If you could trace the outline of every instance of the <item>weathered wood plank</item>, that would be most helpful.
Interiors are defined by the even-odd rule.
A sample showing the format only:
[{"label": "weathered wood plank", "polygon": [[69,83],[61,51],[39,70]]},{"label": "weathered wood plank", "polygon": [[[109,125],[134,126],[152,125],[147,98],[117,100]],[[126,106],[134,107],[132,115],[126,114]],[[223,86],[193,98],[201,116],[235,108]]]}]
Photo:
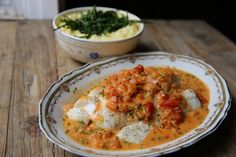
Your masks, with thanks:
[{"label": "weathered wood plank", "polygon": [[153,24],[145,24],[145,27],[143,33],[141,37],[140,42],[136,49],[135,48],[134,52],[143,52],[152,51],[156,51],[160,50],[161,46],[156,44],[155,40],[156,36],[154,35],[153,34],[152,27],[153,29]]},{"label": "weathered wood plank", "polygon": [[[211,27],[203,21],[153,21],[153,24],[147,24],[141,40],[141,43],[135,51],[153,51],[158,50],[181,54],[189,55],[193,57],[199,58],[214,66],[217,70],[221,72],[224,77],[226,77],[229,82],[230,86],[233,85],[232,90],[236,90],[234,82],[236,72],[232,73],[236,67],[234,61],[236,58],[236,50],[235,45],[220,33]],[[234,144],[227,148],[226,149],[227,145],[220,149],[213,151],[206,151],[205,155],[201,153],[201,149],[210,149],[211,147],[203,140],[197,144],[185,151],[185,150],[175,153],[182,156],[189,156],[190,154],[194,156],[212,156],[210,155],[219,156],[232,156],[226,153],[226,151],[235,153]],[[73,61],[68,59],[66,64],[60,64],[63,66],[58,68],[58,74],[60,75],[72,68],[76,67],[78,65]],[[213,136],[210,136],[206,139],[210,139],[212,144],[217,142],[214,138],[218,138],[219,134],[223,131],[221,129],[217,134],[213,134]],[[65,57],[63,53],[59,53],[58,62],[63,63]],[[66,152],[65,156],[74,156],[67,152]],[[225,59],[230,57],[230,61],[228,63]],[[224,144],[224,140],[222,139],[222,143],[219,147]],[[231,135],[235,135],[235,132],[232,132]]]},{"label": "weathered wood plank", "polygon": [[[230,41],[220,33],[206,23],[197,21],[193,22],[173,21],[169,24],[179,32],[179,36],[181,36],[183,41],[194,51],[197,56],[213,66],[217,69],[227,81],[234,98],[235,98],[236,86],[235,79],[236,81],[236,48],[235,44]],[[191,153],[194,156],[209,156],[230,157],[234,157],[236,153],[236,118],[232,116],[236,114],[236,109],[235,102],[233,102],[229,115],[223,123],[214,134],[211,135],[189,149],[182,152],[181,156],[189,156]]]},{"label": "weathered wood plank", "polygon": [[[234,80],[236,79],[236,74],[235,70],[236,66],[236,49],[235,45],[220,33],[214,29],[204,22],[200,21],[158,21],[151,25],[149,36],[152,36],[153,43],[156,45],[157,49],[174,53],[189,55],[201,59],[214,66],[223,76],[228,81],[230,89],[235,97],[236,84]],[[213,134],[207,137],[201,141],[189,148],[183,150],[171,155],[184,156],[218,156],[233,157],[236,153],[235,145],[236,137],[236,127],[235,123],[236,119],[232,116],[236,113],[235,103],[233,103],[230,113],[219,129]]]},{"label": "weathered wood plank", "polygon": [[143,41],[150,40],[147,38],[152,38],[153,44],[155,44],[157,49],[174,53],[183,54],[198,58],[199,58],[214,66],[219,72],[223,74],[224,77],[228,78],[227,81],[235,87],[232,89],[234,94],[236,88],[236,82],[234,81],[236,78],[236,73],[233,72],[236,67],[236,62],[235,64],[236,56],[236,45],[220,33],[206,23],[201,21],[154,21],[155,24],[149,24],[149,30],[148,28],[149,33],[145,34],[144,32],[144,37]]},{"label": "weathered wood plank", "polygon": [[70,71],[83,65],[84,64],[79,62],[75,60],[74,60],[66,55],[60,47],[56,41],[57,53],[57,63],[58,77],[59,77],[65,74],[66,73],[70,72]]},{"label": "weathered wood plank", "polygon": [[[84,64],[74,60],[66,55],[60,47],[56,41],[57,53],[57,72],[58,78],[67,73],[71,71],[76,68],[78,68]],[[63,157],[61,156],[70,157],[74,157],[77,156],[67,151],[61,152],[64,150],[60,149],[57,145],[55,151],[56,156],[60,156]]]},{"label": "weathered wood plank", "polygon": [[175,53],[189,55],[192,53],[192,55],[194,55],[194,51],[191,50],[183,40],[181,36],[179,36],[179,32],[173,27],[170,26],[170,22],[161,20],[153,20],[153,23],[149,24],[147,24],[148,28],[147,28],[149,33],[147,34],[144,33],[143,40],[143,41],[150,40],[147,38],[151,38],[152,42],[153,43],[151,44],[156,46],[156,49],[158,49],[162,51],[166,51],[171,53]]},{"label": "weathered wood plank", "polygon": [[203,22],[196,21],[194,22],[188,23],[190,22],[183,22],[173,21],[169,24],[176,29],[182,37],[182,39],[200,58],[213,66],[225,77],[226,77],[229,84],[232,88],[232,92],[235,93],[236,91],[236,81],[235,83],[236,76],[236,72],[234,72],[236,67],[236,47],[234,43],[233,43],[228,39],[209,25]]},{"label": "weathered wood plank", "polygon": [[9,115],[10,97],[11,87],[13,75],[14,52],[15,48],[16,25],[16,22],[1,22],[0,27],[0,79],[0,112],[1,110],[0,119],[0,156],[4,156],[5,155],[6,143],[8,120]]},{"label": "weathered wood plank", "polygon": [[55,45],[54,39],[49,22],[47,21],[19,21],[16,31],[16,42],[17,44],[15,50],[14,76],[12,86],[10,108],[9,124],[8,129],[7,143],[6,156],[54,156],[54,147],[52,143],[48,141],[39,129],[38,124],[38,103],[42,95],[53,81],[57,79]]},{"label": "weathered wood plank", "polygon": [[[76,156],[54,145],[48,141],[38,128],[38,104],[39,100],[51,83],[55,81],[62,75],[82,65],[83,64],[73,60],[65,55],[62,49],[55,45],[55,41],[51,25],[49,21],[20,21],[16,22],[1,22],[0,29],[5,31],[0,31],[0,84],[0,107],[1,111],[0,134],[0,152],[2,156],[41,156],[57,156],[61,157],[65,156],[69,157]],[[236,78],[236,46],[219,32],[204,22],[200,21],[153,21],[155,24],[147,24],[139,46],[135,51],[150,51],[159,50],[189,55],[201,59],[214,66],[225,78],[228,82],[234,98],[236,95],[236,85],[234,81]],[[236,108],[234,103],[227,118],[216,132],[202,140],[193,146],[168,156],[214,156],[233,157],[236,153],[236,118],[232,115],[236,113]],[[14,67],[12,64],[15,58]]]}]

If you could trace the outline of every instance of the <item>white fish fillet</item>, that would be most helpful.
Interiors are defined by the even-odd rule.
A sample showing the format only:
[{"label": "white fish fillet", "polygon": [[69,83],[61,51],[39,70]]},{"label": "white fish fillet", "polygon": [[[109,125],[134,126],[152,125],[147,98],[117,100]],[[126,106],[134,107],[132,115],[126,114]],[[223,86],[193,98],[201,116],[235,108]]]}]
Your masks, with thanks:
[{"label": "white fish fillet", "polygon": [[78,100],[76,102],[74,105],[74,107],[82,108],[83,109],[88,112],[91,117],[94,113],[96,109],[96,105],[98,101],[100,93],[100,90],[99,89],[95,89],[91,91],[88,95],[88,97],[82,97]]},{"label": "white fish fillet", "polygon": [[70,119],[83,122],[84,123],[87,125],[90,119],[88,112],[80,108],[71,108],[73,109],[69,109],[69,112],[68,110],[67,115]]},{"label": "white fish fillet", "polygon": [[89,100],[90,101],[94,103],[97,103],[101,94],[100,95],[101,91],[101,88],[97,88],[93,90],[88,94]]},{"label": "white fish fillet", "polygon": [[124,127],[118,132],[117,136],[120,140],[135,144],[137,144],[143,141],[148,134],[149,134],[152,128],[150,127],[148,126],[150,125],[143,123],[145,122],[140,121],[138,122],[136,122],[131,124]]},{"label": "white fish fillet", "polygon": [[107,100],[103,97],[101,96],[100,95],[99,100],[101,103],[101,105],[102,109],[106,108]]},{"label": "white fish fillet", "polygon": [[[93,89],[88,95],[88,97],[82,97],[77,101],[76,102],[73,109],[69,110],[67,114],[70,118],[75,120],[82,121],[86,124],[88,124],[89,120],[91,119],[96,125],[97,126],[101,128],[108,129],[119,127],[123,127],[126,123],[126,117],[124,113],[117,112],[113,112],[106,108],[107,100],[103,97],[102,97],[100,93],[102,91],[99,89]],[[101,105],[101,109],[98,111],[96,111],[96,106],[99,101],[100,101]]]},{"label": "white fish fillet", "polygon": [[[106,107],[107,101],[105,98],[100,95],[96,95],[98,94],[98,90],[97,92],[93,91],[95,92],[90,93],[90,96],[96,96],[100,102],[101,104],[101,109],[95,113],[92,117],[93,122],[97,125],[96,126],[101,128],[108,129],[119,127],[123,127],[126,123],[126,117],[124,113],[117,112],[113,112],[111,111]],[[101,118],[98,118],[99,117]]]},{"label": "white fish fillet", "polygon": [[[95,126],[106,129],[110,129],[118,127],[123,127],[126,123],[126,117],[124,113],[117,112],[113,112],[106,108],[104,108],[99,111],[95,113],[95,114],[92,118],[93,122],[97,125]],[[101,118],[96,118],[98,117],[103,117]]]},{"label": "white fish fillet", "polygon": [[94,114],[94,113],[96,109],[96,104],[92,102],[88,101],[88,99],[80,99],[77,101],[76,102],[74,106],[74,108],[79,108],[84,110],[90,115]]},{"label": "white fish fillet", "polygon": [[88,103],[88,101],[87,97],[83,97],[79,98],[74,104],[74,107],[76,107],[80,108],[84,106]]},{"label": "white fish fillet", "polygon": [[196,94],[193,90],[189,89],[185,89],[187,90],[184,90],[182,94],[185,99],[186,99],[187,103],[192,109],[196,109],[201,107],[201,103],[199,99],[196,95]]}]

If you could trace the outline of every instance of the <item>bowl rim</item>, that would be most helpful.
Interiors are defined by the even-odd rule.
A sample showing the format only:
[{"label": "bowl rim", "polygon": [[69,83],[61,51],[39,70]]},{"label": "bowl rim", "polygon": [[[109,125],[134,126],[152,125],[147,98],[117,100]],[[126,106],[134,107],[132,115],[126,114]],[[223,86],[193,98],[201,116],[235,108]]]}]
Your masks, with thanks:
[{"label": "bowl rim", "polygon": [[[70,39],[82,42],[95,43],[110,43],[121,42],[125,41],[130,40],[139,36],[143,33],[144,29],[144,25],[143,23],[139,23],[140,25],[139,31],[135,34],[127,38],[121,39],[103,40],[85,39],[77,37],[74,36],[64,32],[59,29],[59,30],[54,31],[55,33],[59,33],[59,34],[64,36]],[[63,15],[67,13],[75,12],[77,11],[84,10],[88,10],[93,8],[93,6],[87,6],[83,7],[79,7],[66,10],[62,12],[61,12],[55,16],[54,17],[52,21],[53,30],[57,28],[56,23],[57,19]],[[140,20],[142,20],[137,16],[127,11],[122,10],[115,8],[106,7],[100,6],[96,6],[96,9],[101,10],[113,10],[123,12],[127,12],[129,16],[130,15],[133,16],[135,19]]]}]

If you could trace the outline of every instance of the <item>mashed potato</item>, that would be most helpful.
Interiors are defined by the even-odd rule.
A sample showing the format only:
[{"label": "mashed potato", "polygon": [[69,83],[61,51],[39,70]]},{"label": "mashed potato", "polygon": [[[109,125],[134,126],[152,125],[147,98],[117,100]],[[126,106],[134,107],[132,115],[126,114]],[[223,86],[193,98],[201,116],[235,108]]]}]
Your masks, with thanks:
[{"label": "mashed potato", "polygon": [[[135,23],[130,25],[129,25],[118,30],[114,32],[101,35],[93,35],[88,39],[95,40],[115,40],[128,38],[133,36],[137,34],[140,28],[140,24],[139,23]],[[70,35],[78,37],[84,36],[86,35],[82,33],[78,30],[74,31],[69,28],[65,27],[60,28],[61,31]],[[67,15],[70,19],[74,20],[80,18],[83,13],[79,12],[75,12]],[[59,20],[58,19],[57,26],[59,27],[65,24]],[[122,15],[119,13],[118,13],[118,14]]]}]

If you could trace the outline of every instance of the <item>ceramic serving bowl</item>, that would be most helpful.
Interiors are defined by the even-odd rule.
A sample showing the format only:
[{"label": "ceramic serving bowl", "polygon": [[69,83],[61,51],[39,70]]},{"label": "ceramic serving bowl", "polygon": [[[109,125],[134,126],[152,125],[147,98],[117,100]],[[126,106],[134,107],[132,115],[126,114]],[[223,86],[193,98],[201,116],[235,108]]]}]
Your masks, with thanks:
[{"label": "ceramic serving bowl", "polygon": [[[39,104],[39,124],[41,129],[50,141],[71,152],[79,155],[88,156],[114,156],[118,157],[125,156],[157,156],[180,150],[193,144],[216,130],[227,114],[231,104],[231,99],[226,82],[218,72],[214,68],[203,61],[186,56],[160,52],[152,52],[150,53],[141,53],[116,57],[85,65],[83,67],[76,69],[60,78],[57,82],[53,83],[41,100]],[[99,150],[80,145],[67,136],[64,131],[63,124],[63,114],[62,105],[69,103],[74,103],[78,97],[80,95],[90,87],[106,77],[123,69],[129,69],[134,67],[138,64],[141,64],[145,66],[167,66],[176,68],[190,73],[201,79],[208,87],[210,91],[209,113],[203,122],[196,128],[181,137],[167,143],[157,146],[145,149],[141,149],[126,151],[119,151]]]},{"label": "ceramic serving bowl", "polygon": [[[106,41],[100,40],[94,40],[76,37],[63,32],[59,29],[60,30],[55,31],[55,35],[58,42],[60,46],[64,51],[65,53],[74,59],[83,62],[88,62],[101,59],[102,58],[110,56],[115,56],[124,54],[134,49],[137,45],[144,28],[144,24],[140,23],[139,29],[137,33],[132,36],[128,38],[121,39],[115,40],[110,40]],[[56,16],[54,18],[52,24],[54,29],[58,28],[57,27],[57,24],[60,17],[74,12],[90,10],[94,8],[92,7],[79,7],[81,8],[76,8],[72,9],[62,12]],[[128,15],[126,11],[119,10],[119,12],[125,15],[127,14],[129,18],[130,19],[135,20],[139,20],[141,19],[133,14],[129,13],[128,12]],[[112,10],[116,10],[118,9],[103,7],[96,7],[97,10],[105,10],[103,11]]]}]

